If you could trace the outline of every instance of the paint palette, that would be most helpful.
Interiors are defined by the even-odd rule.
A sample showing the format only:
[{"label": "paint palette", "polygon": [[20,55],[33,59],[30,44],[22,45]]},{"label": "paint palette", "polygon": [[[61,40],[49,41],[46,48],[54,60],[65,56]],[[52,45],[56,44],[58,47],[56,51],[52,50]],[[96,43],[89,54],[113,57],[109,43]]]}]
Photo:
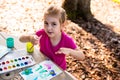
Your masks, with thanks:
[{"label": "paint palette", "polygon": [[7,60],[1,60],[0,63],[0,74],[3,73],[7,72],[18,69],[25,67],[31,66],[35,64],[35,62],[32,56],[30,55],[23,55],[25,56],[17,57]]}]

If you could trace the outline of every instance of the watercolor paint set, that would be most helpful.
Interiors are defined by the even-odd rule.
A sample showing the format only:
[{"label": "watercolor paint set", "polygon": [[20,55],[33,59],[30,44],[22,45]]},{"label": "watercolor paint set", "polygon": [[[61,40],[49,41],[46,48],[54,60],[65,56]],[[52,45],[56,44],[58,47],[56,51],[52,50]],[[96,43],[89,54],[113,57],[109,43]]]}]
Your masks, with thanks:
[{"label": "watercolor paint set", "polygon": [[35,62],[32,56],[30,55],[25,55],[23,56],[15,57],[11,59],[0,60],[0,74],[14,70],[26,67],[31,66],[35,64]]},{"label": "watercolor paint set", "polygon": [[62,70],[55,65],[51,60],[45,60],[33,66],[26,69],[19,73],[23,78],[25,80],[49,80],[53,78],[63,72],[62,71]]}]

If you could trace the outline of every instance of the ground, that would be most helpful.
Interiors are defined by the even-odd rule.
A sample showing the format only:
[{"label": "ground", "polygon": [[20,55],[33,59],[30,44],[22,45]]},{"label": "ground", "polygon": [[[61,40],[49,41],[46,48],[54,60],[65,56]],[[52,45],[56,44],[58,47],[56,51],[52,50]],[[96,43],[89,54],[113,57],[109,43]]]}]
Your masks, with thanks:
[{"label": "ground", "polygon": [[[94,16],[93,20],[86,22],[79,17],[78,18],[78,19],[73,21],[69,20],[67,22],[65,29],[64,29],[66,33],[73,37],[80,50],[84,51],[85,57],[86,57],[84,61],[79,61],[69,56],[67,58],[67,71],[71,73],[73,75],[79,80],[119,80],[120,78],[120,30],[120,4],[115,3],[110,0],[91,0],[91,10]],[[34,3],[34,5],[24,5],[28,3],[24,1],[24,4],[16,2],[13,0],[11,2],[3,0],[0,4],[2,4],[0,11],[3,14],[0,14],[0,20],[1,18],[0,27],[0,31],[2,31],[13,34],[18,35],[20,34],[18,33],[29,33],[34,32],[40,28],[42,28],[37,26],[42,26],[42,14],[42,10],[47,7],[47,5],[53,4],[57,4],[58,2],[54,0],[47,0],[29,1],[29,3]],[[17,10],[19,11],[15,11],[18,9],[14,7],[17,6],[16,5],[22,8]],[[39,10],[41,13],[37,14]],[[41,23],[38,24],[38,22],[41,22]],[[10,6],[12,3],[12,7]],[[21,13],[23,14],[25,15],[21,15]],[[43,5],[40,7],[38,6]],[[62,1],[57,0],[61,2]],[[35,14],[37,15],[32,15]],[[7,24],[9,23],[10,25]]]}]

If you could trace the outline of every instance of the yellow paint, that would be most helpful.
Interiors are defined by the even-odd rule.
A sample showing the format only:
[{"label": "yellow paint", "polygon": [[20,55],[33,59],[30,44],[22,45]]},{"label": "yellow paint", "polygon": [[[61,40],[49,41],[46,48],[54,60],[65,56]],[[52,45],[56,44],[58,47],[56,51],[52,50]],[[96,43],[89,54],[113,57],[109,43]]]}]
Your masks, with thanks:
[{"label": "yellow paint", "polygon": [[34,51],[34,46],[31,42],[27,42],[26,44],[26,48],[28,53],[33,53]]}]

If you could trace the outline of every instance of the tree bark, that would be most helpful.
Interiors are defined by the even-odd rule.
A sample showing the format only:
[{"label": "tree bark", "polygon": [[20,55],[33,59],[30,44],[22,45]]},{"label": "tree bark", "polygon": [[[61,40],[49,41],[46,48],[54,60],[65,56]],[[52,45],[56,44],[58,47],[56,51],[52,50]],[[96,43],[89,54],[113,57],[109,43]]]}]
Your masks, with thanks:
[{"label": "tree bark", "polygon": [[77,17],[82,17],[85,21],[89,21],[90,20],[94,17],[93,16],[90,9],[90,4],[91,0],[64,0],[62,6],[66,11],[66,12],[68,16],[68,20],[69,19],[73,20],[79,18]]}]

